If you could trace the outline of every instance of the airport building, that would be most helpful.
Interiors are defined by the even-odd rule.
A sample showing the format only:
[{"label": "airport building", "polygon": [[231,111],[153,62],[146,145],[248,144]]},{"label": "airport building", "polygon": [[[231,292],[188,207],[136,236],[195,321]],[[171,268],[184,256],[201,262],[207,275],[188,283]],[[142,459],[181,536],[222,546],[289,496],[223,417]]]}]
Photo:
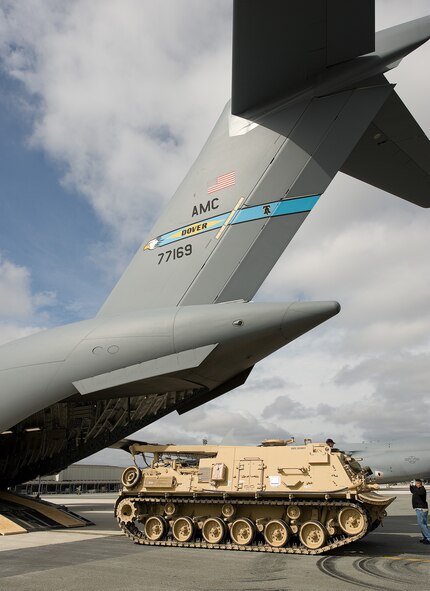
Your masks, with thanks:
[{"label": "airport building", "polygon": [[121,487],[121,477],[124,467],[99,465],[73,464],[57,474],[46,476],[24,483],[13,488],[13,491],[28,494],[68,494],[118,492]]}]

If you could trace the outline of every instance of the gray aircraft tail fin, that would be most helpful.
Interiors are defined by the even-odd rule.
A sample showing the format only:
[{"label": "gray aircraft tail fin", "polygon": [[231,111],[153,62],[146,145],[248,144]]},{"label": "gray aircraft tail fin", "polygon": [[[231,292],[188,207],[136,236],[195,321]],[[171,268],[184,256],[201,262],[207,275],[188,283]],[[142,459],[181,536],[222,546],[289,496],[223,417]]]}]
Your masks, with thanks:
[{"label": "gray aircraft tail fin", "polygon": [[422,207],[430,207],[430,142],[421,128],[395,91],[393,91],[368,128],[340,170],[349,175],[404,199]]},{"label": "gray aircraft tail fin", "polygon": [[188,174],[101,309],[98,315],[112,315],[127,311],[167,306],[183,306],[251,299],[311,211],[392,90],[392,86],[385,82],[290,106],[285,110],[271,114],[254,127],[252,123],[231,116],[227,105],[208,141]]},{"label": "gray aircraft tail fin", "polygon": [[430,169],[428,140],[383,75],[430,36],[430,16],[374,34],[374,0],[235,0],[234,8],[232,104],[228,103],[201,153],[163,213],[100,310],[98,315],[114,315],[126,311],[169,306],[184,306],[252,299],[280,256],[341,167],[344,172],[421,205],[427,205]]}]

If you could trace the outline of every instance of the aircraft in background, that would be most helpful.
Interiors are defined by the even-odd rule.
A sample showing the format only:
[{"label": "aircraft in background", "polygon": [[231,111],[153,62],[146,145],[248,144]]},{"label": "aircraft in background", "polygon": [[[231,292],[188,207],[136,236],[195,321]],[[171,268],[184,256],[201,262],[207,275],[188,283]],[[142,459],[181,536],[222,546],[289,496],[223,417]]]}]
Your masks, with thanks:
[{"label": "aircraft in background", "polygon": [[430,142],[383,74],[430,38],[430,16],[374,33],[374,1],[308,0],[282,2],[278,0],[234,0],[232,96],[198,158],[95,318],[44,331],[0,347],[0,488],[55,472],[137,431],[171,411],[186,412],[244,383],[255,363],[339,312],[338,302],[299,302],[255,304],[249,302],[339,170],[423,207],[430,206]]},{"label": "aircraft in background", "polygon": [[341,443],[338,448],[346,451],[356,458],[364,466],[368,466],[373,470],[372,478],[378,483],[392,483],[410,481],[416,478],[430,479],[430,438],[419,438],[409,437],[408,439],[383,442]]}]

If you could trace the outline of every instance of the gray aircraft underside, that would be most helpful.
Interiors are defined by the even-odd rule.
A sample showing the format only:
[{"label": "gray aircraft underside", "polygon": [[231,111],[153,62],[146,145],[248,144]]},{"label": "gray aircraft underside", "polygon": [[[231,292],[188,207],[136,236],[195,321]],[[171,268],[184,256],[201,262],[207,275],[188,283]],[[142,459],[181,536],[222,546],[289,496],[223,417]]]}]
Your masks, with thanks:
[{"label": "gray aircraft underside", "polygon": [[58,470],[122,438],[174,410],[183,413],[244,383],[255,363],[339,312],[338,302],[249,303],[265,278],[339,170],[423,207],[430,206],[430,142],[383,74],[430,37],[430,16],[374,33],[374,1],[307,0],[283,2],[279,0],[234,0],[232,97],[188,174],[95,318],[45,331],[0,347],[0,486],[5,486]]}]

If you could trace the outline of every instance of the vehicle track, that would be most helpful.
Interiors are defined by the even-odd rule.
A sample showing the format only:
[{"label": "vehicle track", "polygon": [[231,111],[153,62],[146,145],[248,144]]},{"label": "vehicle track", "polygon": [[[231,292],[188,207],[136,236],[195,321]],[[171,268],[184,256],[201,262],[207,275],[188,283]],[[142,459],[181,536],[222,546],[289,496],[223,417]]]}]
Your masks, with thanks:
[{"label": "vehicle track", "polygon": [[[349,501],[308,501],[295,499],[293,504],[301,506],[322,507],[355,507],[363,514],[367,525],[360,534],[350,536],[339,534],[328,539],[328,543],[317,549],[309,549],[299,542],[293,542],[290,546],[280,547],[273,547],[259,541],[255,542],[251,545],[239,545],[228,541],[223,543],[211,544],[201,539],[197,539],[187,542],[181,542],[174,539],[170,536],[165,539],[156,541],[148,539],[140,529],[135,525],[137,518],[125,524],[117,514],[117,519],[120,527],[128,537],[132,539],[134,543],[142,545],[209,549],[224,550],[237,550],[241,551],[292,554],[318,555],[350,544],[360,539],[366,535],[369,525],[367,514],[364,508],[359,504]],[[118,498],[115,509],[124,498],[137,504],[142,503],[154,509],[153,514],[157,514],[156,508],[167,501],[164,497],[149,497],[144,498],[127,496]],[[289,504],[284,500],[271,500],[234,499],[234,504],[250,505],[254,504],[272,506]],[[177,498],[175,502],[182,505],[215,504],[222,504],[226,500],[203,498],[199,499]]]}]

